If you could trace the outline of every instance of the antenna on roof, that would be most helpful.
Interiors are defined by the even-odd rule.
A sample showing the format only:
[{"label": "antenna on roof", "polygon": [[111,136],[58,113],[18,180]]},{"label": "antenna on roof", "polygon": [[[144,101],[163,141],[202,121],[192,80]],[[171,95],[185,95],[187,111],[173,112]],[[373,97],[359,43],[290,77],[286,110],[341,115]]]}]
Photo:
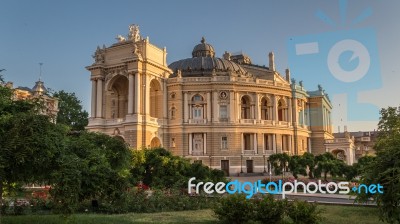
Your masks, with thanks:
[{"label": "antenna on roof", "polygon": [[42,73],[42,67],[43,63],[40,62],[39,64],[40,68],[39,81],[41,81]]}]

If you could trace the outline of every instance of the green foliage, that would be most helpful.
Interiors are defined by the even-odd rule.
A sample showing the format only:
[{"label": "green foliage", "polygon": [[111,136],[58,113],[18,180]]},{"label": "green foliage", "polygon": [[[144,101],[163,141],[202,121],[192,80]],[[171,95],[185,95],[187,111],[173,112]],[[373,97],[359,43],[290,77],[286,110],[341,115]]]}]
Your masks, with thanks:
[{"label": "green foliage", "polygon": [[316,204],[312,204],[304,201],[296,201],[290,202],[286,200],[275,200],[272,195],[264,195],[260,198],[252,199],[246,199],[245,195],[241,194],[233,194],[222,197],[213,209],[217,218],[224,223],[269,223],[276,224],[289,222],[299,224],[312,224],[317,223],[322,220],[321,214],[322,210],[318,209]]},{"label": "green foliage", "polygon": [[336,158],[330,153],[326,152],[326,153],[319,155],[315,157],[316,165],[317,167],[314,172],[315,176],[320,177],[322,173],[324,175],[324,179],[326,182],[327,178],[327,174],[331,174],[331,176],[341,176],[343,173],[344,162],[343,161]]},{"label": "green foliage", "polygon": [[50,193],[54,199],[56,208],[63,214],[69,214],[76,210],[79,203],[85,200],[109,198],[109,200],[113,200],[121,195],[128,187],[127,177],[129,162],[131,159],[131,154],[129,149],[123,141],[103,134],[88,132],[83,132],[69,136],[66,146],[66,150],[56,161],[56,166],[52,174],[52,179],[53,187]]},{"label": "green foliage", "polygon": [[296,200],[289,204],[287,208],[287,214],[291,219],[293,223],[300,224],[315,224],[319,223],[322,219],[321,212],[323,211],[318,209],[317,204],[304,201],[303,201]]},{"label": "green foliage", "polygon": [[269,160],[273,167],[275,172],[275,175],[280,175],[285,168],[287,163],[289,163],[290,159],[289,155],[285,154],[287,153],[282,153],[280,154],[274,154],[269,157]]},{"label": "green foliage", "polygon": [[88,123],[88,112],[82,109],[81,102],[76,96],[75,93],[69,93],[62,90],[60,91],[56,92],[52,95],[59,99],[59,111],[57,115],[57,123],[66,125],[70,127],[75,131],[84,130]]},{"label": "green foliage", "polygon": [[213,210],[217,218],[224,223],[235,224],[239,224],[244,223],[249,221],[253,218],[254,210],[254,205],[252,201],[248,200],[244,194],[232,194],[234,195],[229,195],[225,197],[222,197]]},{"label": "green foliage", "polygon": [[212,182],[226,181],[224,177],[223,171],[211,169],[199,163],[190,163],[190,161],[181,157],[172,155],[172,153],[162,148],[154,148],[150,149],[137,150],[133,152],[132,166],[131,171],[131,182],[136,185],[141,181],[145,184],[150,186],[153,188],[164,188],[187,187],[187,181],[192,177],[196,177],[197,181],[214,181]]},{"label": "green foliage", "polygon": [[305,175],[307,175],[306,168],[307,168],[307,164],[304,158],[304,157],[296,155],[290,157],[289,164],[288,163],[289,168],[293,175],[296,179],[298,178],[298,174]]},{"label": "green foliage", "polygon": [[365,165],[360,165],[359,169],[363,171],[361,178],[361,182],[365,184],[379,184],[383,186],[384,194],[359,194],[357,199],[360,201],[365,201],[369,198],[374,198],[379,206],[380,216],[381,219],[390,223],[400,223],[400,108],[389,107],[389,108],[380,110],[381,116],[378,127],[378,138],[375,146],[374,147],[377,151],[376,158],[364,158],[366,159],[359,162]]},{"label": "green foliage", "polygon": [[263,195],[263,197],[259,200],[255,199],[253,203],[255,204],[254,213],[254,220],[258,221],[261,223],[266,223],[277,224],[282,222],[285,212],[286,208],[288,204],[287,200],[275,200],[272,195],[268,194],[269,195]]},{"label": "green foliage", "polygon": [[302,156],[304,163],[308,169],[309,170],[308,175],[310,179],[314,178],[314,177],[313,173],[314,175],[315,163],[315,156],[311,153],[305,152]]}]

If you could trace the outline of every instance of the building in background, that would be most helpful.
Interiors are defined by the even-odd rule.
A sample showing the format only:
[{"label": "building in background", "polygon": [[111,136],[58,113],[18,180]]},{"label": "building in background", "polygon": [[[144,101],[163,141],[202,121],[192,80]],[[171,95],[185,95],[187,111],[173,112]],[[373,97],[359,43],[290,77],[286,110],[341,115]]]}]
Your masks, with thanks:
[{"label": "building in background", "polygon": [[90,78],[92,82],[91,115],[87,129],[104,133],[124,139],[134,149],[163,146],[175,154],[223,170],[228,174],[242,172],[250,173],[264,171],[269,156],[276,153],[286,153],[290,155],[300,155],[306,152],[320,154],[326,151],[325,140],[333,139],[331,121],[332,104],[321,86],[315,91],[307,91],[301,82],[297,83],[292,77],[288,68],[283,77],[275,68],[274,54],[270,52],[267,57],[269,67],[252,64],[250,57],[242,53],[233,55],[226,51],[221,58],[217,57],[214,48],[204,38],[193,48],[191,57],[176,61],[168,65],[166,48],[160,48],[150,43],[149,38],[142,38],[139,33],[139,26],[130,25],[128,37],[117,35],[118,42],[108,47],[98,47],[93,57],[95,62],[86,68],[91,72]]},{"label": "building in background", "polygon": [[44,82],[39,79],[32,88],[26,87],[16,87],[15,89],[12,82],[8,82],[4,85],[7,87],[13,89],[13,94],[14,100],[24,100],[31,99],[29,100],[35,99],[44,105],[40,111],[41,114],[49,115],[54,123],[56,122],[56,117],[59,110],[58,107],[58,98],[50,96],[48,93],[47,89],[44,84]]}]

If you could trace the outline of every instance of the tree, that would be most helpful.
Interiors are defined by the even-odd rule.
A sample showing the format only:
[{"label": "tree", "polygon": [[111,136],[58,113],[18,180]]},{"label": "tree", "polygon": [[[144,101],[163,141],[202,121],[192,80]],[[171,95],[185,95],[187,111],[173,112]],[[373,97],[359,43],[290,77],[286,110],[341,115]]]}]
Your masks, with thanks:
[{"label": "tree", "polygon": [[377,151],[376,157],[371,161],[362,169],[361,182],[367,185],[374,184],[380,184],[383,188],[383,194],[369,194],[363,193],[358,195],[358,201],[365,201],[370,198],[374,198],[378,205],[381,219],[390,223],[400,223],[400,108],[389,107],[386,109],[381,109],[380,113],[381,115],[378,127],[378,136],[377,141],[374,147]]},{"label": "tree", "polygon": [[75,93],[69,93],[62,90],[53,94],[53,96],[59,98],[59,111],[57,115],[57,123],[66,125],[70,127],[75,131],[84,130],[88,123],[88,112],[82,109],[81,102],[76,96]]},{"label": "tree", "polygon": [[79,133],[75,132],[68,137],[66,143],[66,150],[56,160],[56,164],[51,175],[51,180],[53,187],[50,192],[58,209],[65,214],[69,214],[74,211],[79,202],[86,200],[100,200],[105,199],[113,201],[119,198],[128,187],[129,168],[132,156],[131,152],[126,143],[119,139],[103,134],[83,131]]},{"label": "tree", "polygon": [[54,165],[53,161],[60,153],[64,146],[65,129],[51,122],[48,116],[37,114],[37,103],[27,100],[12,100],[13,93],[11,89],[0,85],[0,204],[2,204],[3,188],[15,183],[44,183],[48,181],[49,177],[49,170],[52,170]]},{"label": "tree", "polygon": [[332,176],[342,175],[341,174],[342,168],[344,164],[344,162],[343,161],[336,158],[330,153],[326,152],[326,153],[316,156],[315,158],[317,169],[316,167],[315,173],[318,177],[323,173],[325,182],[327,179],[328,172]]},{"label": "tree", "polygon": [[274,154],[269,157],[269,159],[271,163],[274,168],[275,172],[275,175],[278,175],[282,173],[282,172],[286,167],[286,163],[288,163],[290,159],[289,155],[288,155],[285,153],[281,153],[277,154]]},{"label": "tree", "polygon": [[190,163],[190,161],[181,157],[172,155],[172,153],[163,148],[154,148],[152,149],[147,149],[134,151],[131,173],[132,183],[136,185],[141,181],[145,184],[154,188],[164,188],[183,187],[187,187],[187,181],[192,177],[196,177],[196,181],[211,181],[216,182],[225,181],[224,172],[220,170],[215,170],[198,163]]},{"label": "tree", "polygon": [[308,169],[308,175],[310,179],[314,178],[314,177],[313,173],[314,175],[315,163],[315,156],[311,153],[305,152],[302,156],[304,162]]},{"label": "tree", "polygon": [[298,178],[298,174],[305,175],[307,175],[306,168],[306,163],[303,157],[302,156],[294,155],[290,157],[289,164],[289,168],[293,175],[296,179]]}]

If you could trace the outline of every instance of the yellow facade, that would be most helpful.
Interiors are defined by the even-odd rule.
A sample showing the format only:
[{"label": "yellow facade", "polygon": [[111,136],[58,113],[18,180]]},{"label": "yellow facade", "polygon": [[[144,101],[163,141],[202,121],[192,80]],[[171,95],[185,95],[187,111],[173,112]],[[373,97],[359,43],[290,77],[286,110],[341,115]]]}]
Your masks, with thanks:
[{"label": "yellow facade", "polygon": [[216,58],[214,48],[203,39],[192,51],[192,57],[174,62],[167,66],[166,61],[167,49],[161,49],[151,44],[148,38],[140,38],[138,26],[131,25],[128,39],[118,35],[118,42],[109,47],[97,48],[94,56],[95,62],[86,68],[91,72],[92,88],[92,97],[91,116],[87,129],[101,132],[122,138],[134,148],[163,146],[175,154],[199,161],[212,167],[222,169],[231,174],[241,172],[260,172],[264,170],[265,162],[271,154],[284,152],[291,155],[300,154],[306,152],[323,153],[325,139],[333,139],[330,118],[331,104],[321,87],[313,92],[306,91],[301,83],[297,84],[290,77],[290,71],[286,70],[284,78],[275,69],[274,55],[271,51],[268,56],[269,67],[253,65],[248,55],[232,55],[226,51],[222,58]]}]

